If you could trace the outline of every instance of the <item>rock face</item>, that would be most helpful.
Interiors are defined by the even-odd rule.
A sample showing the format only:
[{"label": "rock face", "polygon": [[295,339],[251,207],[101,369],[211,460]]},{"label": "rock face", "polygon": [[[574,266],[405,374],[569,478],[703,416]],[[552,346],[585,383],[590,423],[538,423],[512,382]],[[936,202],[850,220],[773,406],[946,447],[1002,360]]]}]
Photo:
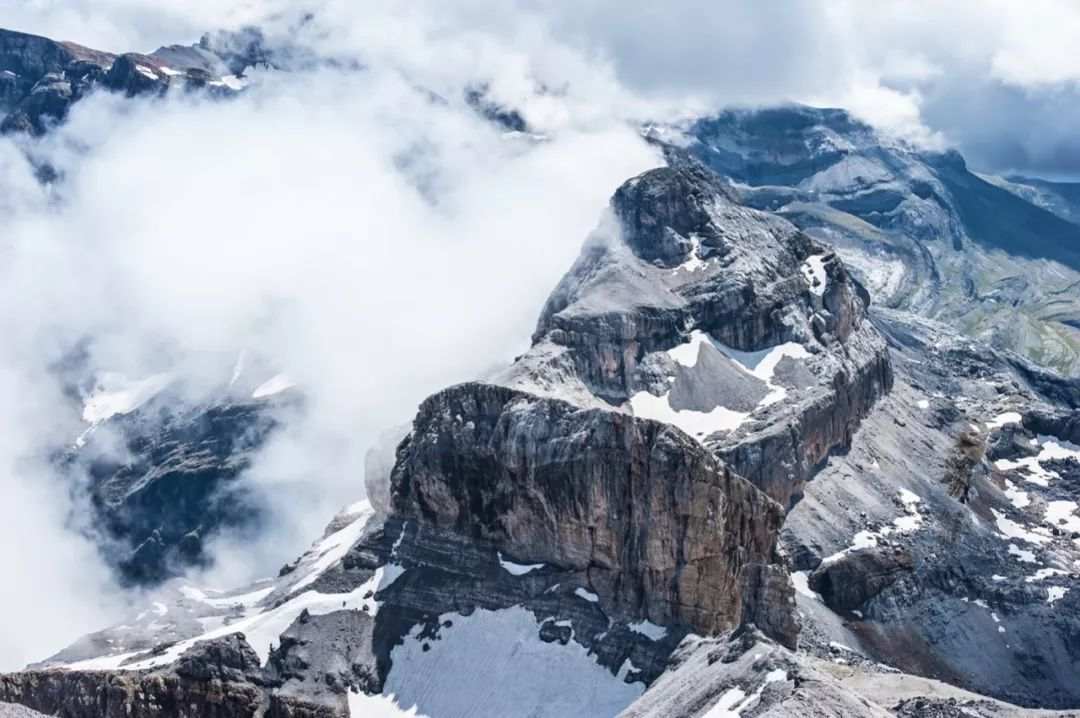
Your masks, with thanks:
[{"label": "rock face", "polygon": [[911,555],[900,546],[874,546],[848,552],[832,560],[822,563],[809,577],[809,587],[820,594],[828,606],[837,611],[851,611],[861,607],[887,587],[897,582],[902,573],[913,571],[914,565]]},{"label": "rock face", "polygon": [[197,46],[163,48],[150,55],[127,53],[118,56],[67,42],[57,42],[43,37],[0,29],[0,112],[7,113],[0,125],[0,132],[40,135],[65,119],[72,105],[99,87],[129,96],[162,94],[175,85],[187,90],[207,88],[221,95],[235,91],[221,77],[239,74],[257,62],[266,62],[261,46],[252,36],[253,31],[206,36]]},{"label": "rock face", "polygon": [[[153,585],[183,572],[188,567],[208,564],[203,542],[224,529],[241,532],[257,530],[261,519],[259,504],[236,480],[249,466],[252,455],[267,439],[278,423],[266,402],[222,403],[157,414],[158,402],[130,415],[113,418],[108,430],[91,434],[87,443],[69,456],[68,469],[89,476],[90,503],[109,539],[103,550],[127,583]],[[119,457],[109,447],[118,434],[127,451]]]},{"label": "rock face", "polygon": [[893,310],[878,310],[874,319],[892,345],[896,386],[856,433],[849,452],[832,458],[807,486],[804,497],[787,516],[782,543],[805,587],[796,596],[803,622],[799,648],[824,658],[884,663],[908,673],[938,678],[972,691],[1022,705],[1067,709],[1080,703],[1069,676],[1080,670],[1073,644],[1080,626],[1071,610],[1078,586],[1071,568],[1080,557],[1076,540],[1065,529],[1076,521],[1080,465],[1065,442],[1071,413],[1058,403],[1076,381],[1033,369],[1024,359],[963,338],[944,325]]},{"label": "rock face", "polygon": [[101,81],[115,56],[70,43],[60,43],[41,37],[0,29],[0,110],[8,113],[0,125],[0,132],[27,132],[40,135],[52,124],[63,120],[71,104],[86,94],[96,83]]},{"label": "rock face", "polygon": [[156,672],[34,671],[0,678],[0,700],[34,706],[38,711],[67,718],[144,718],[174,716],[178,718],[232,718],[258,715],[263,702],[262,673],[254,654],[240,636],[203,644],[199,651],[189,653],[169,672]]},{"label": "rock face", "polygon": [[613,218],[596,232],[546,305],[533,338],[533,349],[499,380],[511,386],[588,405],[625,407],[637,415],[673,422],[705,443],[737,471],[786,507],[825,456],[846,446],[855,427],[892,383],[891,369],[885,343],[866,319],[867,297],[832,253],[785,221],[734,202],[732,190],[694,161],[672,152],[669,165],[627,181],[612,198]]},{"label": "rock face", "polygon": [[748,565],[771,562],[782,513],[779,506],[727,469],[695,441],[666,425],[600,409],[586,410],[499,387],[473,384],[453,388],[432,397],[421,406],[412,434],[400,448],[392,482],[394,516],[440,530],[447,530],[493,544],[525,564],[542,563],[585,573],[603,608],[663,625],[682,624],[707,635],[739,625]]}]

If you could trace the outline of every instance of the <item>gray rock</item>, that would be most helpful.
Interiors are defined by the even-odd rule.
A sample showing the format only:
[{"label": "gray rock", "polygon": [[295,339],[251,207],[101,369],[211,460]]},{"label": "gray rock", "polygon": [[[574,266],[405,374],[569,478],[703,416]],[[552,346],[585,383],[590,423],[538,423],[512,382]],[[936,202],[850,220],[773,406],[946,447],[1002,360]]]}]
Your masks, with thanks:
[{"label": "gray rock", "polygon": [[611,411],[578,409],[569,403],[540,398],[492,385],[467,384],[441,392],[422,403],[411,435],[401,447],[393,475],[392,504],[395,517],[492,543],[526,563],[552,564],[566,570],[585,571],[602,607],[662,624],[682,623],[701,633],[712,633],[739,625],[747,565],[771,562],[782,513],[779,506],[717,462],[701,445],[670,427]]},{"label": "gray rock", "polygon": [[809,577],[809,587],[820,594],[827,605],[837,611],[849,611],[860,608],[868,601],[899,580],[901,574],[911,572],[914,567],[912,555],[900,546],[883,545],[852,550],[820,565]]}]

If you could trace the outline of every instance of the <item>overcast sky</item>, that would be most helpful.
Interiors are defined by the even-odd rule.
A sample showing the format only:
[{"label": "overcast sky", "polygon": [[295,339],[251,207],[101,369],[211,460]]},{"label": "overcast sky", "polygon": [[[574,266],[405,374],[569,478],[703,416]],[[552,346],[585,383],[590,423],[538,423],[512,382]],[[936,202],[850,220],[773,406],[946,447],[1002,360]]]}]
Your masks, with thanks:
[{"label": "overcast sky", "polygon": [[[846,107],[881,126],[912,137],[935,140],[960,148],[977,168],[1002,172],[1015,171],[1056,176],[1080,173],[1080,147],[1073,128],[1080,117],[1077,88],[1080,71],[1080,4],[1069,0],[956,0],[949,2],[794,0],[787,2],[740,2],[677,0],[661,3],[602,0],[496,2],[489,0],[387,2],[373,3],[315,0],[301,6],[329,18],[350,17],[375,28],[390,15],[421,17],[435,32],[469,34],[477,43],[529,34],[545,38],[549,47],[533,46],[536,57],[555,54],[551,46],[577,49],[597,64],[607,64],[622,87],[640,97],[684,108],[797,101]],[[149,50],[171,42],[192,42],[203,30],[291,15],[301,5],[283,0],[16,0],[5,9],[5,24],[110,50]],[[351,40],[382,42],[359,27]]]}]

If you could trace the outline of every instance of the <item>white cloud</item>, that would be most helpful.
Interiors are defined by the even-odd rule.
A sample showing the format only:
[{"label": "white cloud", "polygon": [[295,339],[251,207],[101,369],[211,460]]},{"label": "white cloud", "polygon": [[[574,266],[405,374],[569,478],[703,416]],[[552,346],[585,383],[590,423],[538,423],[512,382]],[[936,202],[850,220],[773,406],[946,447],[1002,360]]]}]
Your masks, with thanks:
[{"label": "white cloud", "polygon": [[[17,591],[1,609],[22,619],[5,623],[0,665],[7,669],[44,654],[105,618],[85,594],[116,599],[89,543],[71,531],[66,520],[77,504],[46,499],[64,493],[45,452],[74,438],[80,428],[78,407],[59,394],[47,367],[86,336],[90,365],[136,378],[166,370],[193,381],[195,393],[228,374],[239,351],[270,357],[309,395],[304,418],[288,426],[259,457],[249,477],[276,509],[273,532],[260,547],[218,543],[227,575],[274,569],[317,534],[336,508],[363,495],[362,455],[378,432],[409,419],[422,398],[448,384],[473,378],[524,349],[544,299],[576,255],[618,183],[660,161],[618,111],[623,95],[604,66],[563,47],[533,57],[526,48],[543,49],[543,40],[527,27],[509,43],[499,35],[475,39],[405,28],[391,18],[381,27],[399,46],[370,29],[324,38],[335,55],[357,42],[365,46],[365,71],[329,67],[293,73],[254,73],[252,91],[226,103],[180,96],[145,102],[98,95],[78,103],[65,126],[28,150],[62,170],[65,179],[51,192],[37,185],[9,140],[3,140],[3,178],[19,191],[5,195],[10,211],[1,216],[0,298],[5,409],[20,418],[20,430],[4,438],[0,522],[4,546],[31,540],[41,549],[5,575]],[[496,94],[517,100],[547,141],[507,136],[464,104],[462,91],[482,71]],[[569,71],[573,83],[556,94],[540,90],[549,74]]]}]

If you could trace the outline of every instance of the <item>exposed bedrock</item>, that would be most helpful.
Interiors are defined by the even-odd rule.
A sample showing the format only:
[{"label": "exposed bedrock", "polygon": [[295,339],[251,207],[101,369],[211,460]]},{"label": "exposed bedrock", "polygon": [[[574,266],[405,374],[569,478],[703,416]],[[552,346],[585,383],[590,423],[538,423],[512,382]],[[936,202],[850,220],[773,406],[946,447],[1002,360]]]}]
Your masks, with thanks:
[{"label": "exposed bedrock", "polygon": [[[852,433],[877,400],[892,388],[893,374],[886,343],[867,317],[868,295],[849,275],[839,258],[782,218],[738,204],[723,181],[691,160],[672,155],[671,166],[652,170],[625,182],[613,196],[611,218],[587,241],[580,257],[553,292],[540,316],[532,348],[501,381],[511,386],[588,405],[624,406],[644,390],[668,403],[674,411],[711,412],[716,406],[748,416],[735,428],[709,429],[696,436],[737,471],[786,507],[798,496],[802,485],[829,453],[848,447]],[[766,399],[765,384],[729,357],[744,354],[753,358],[783,346],[797,347],[799,358],[777,365],[777,382],[788,387],[784,400]],[[668,356],[704,334],[725,354],[700,352],[688,367],[672,363]]]},{"label": "exposed bedrock", "polygon": [[183,657],[171,670],[163,672],[118,671],[114,672],[49,670],[31,671],[0,676],[0,701],[22,704],[49,715],[58,715],[64,718],[158,718],[163,715],[181,718],[231,718],[255,716],[263,703],[263,678],[257,656],[238,633],[215,641],[208,642]]},{"label": "exposed bedrock", "polygon": [[881,396],[891,389],[893,382],[892,368],[887,353],[874,354],[870,362],[859,367],[853,376],[843,372],[835,377],[830,389],[785,422],[779,422],[746,439],[736,438],[719,442],[714,448],[718,455],[736,471],[788,508],[800,497],[802,486],[831,453],[844,450],[850,446],[853,434]]},{"label": "exposed bedrock", "polygon": [[849,611],[858,609],[915,567],[911,553],[900,546],[890,545],[881,545],[852,550],[821,564],[809,577],[809,586],[820,595],[827,605],[837,611]]},{"label": "exposed bedrock", "polygon": [[773,563],[783,509],[746,481],[729,470],[699,444],[670,426],[612,411],[585,409],[493,385],[464,384],[436,394],[421,405],[411,436],[400,446],[392,480],[392,509],[398,518],[493,544],[525,564],[541,563],[584,573],[604,610],[646,619],[660,625],[684,625],[707,635],[739,625],[749,578],[757,587],[768,583],[754,565]]}]

